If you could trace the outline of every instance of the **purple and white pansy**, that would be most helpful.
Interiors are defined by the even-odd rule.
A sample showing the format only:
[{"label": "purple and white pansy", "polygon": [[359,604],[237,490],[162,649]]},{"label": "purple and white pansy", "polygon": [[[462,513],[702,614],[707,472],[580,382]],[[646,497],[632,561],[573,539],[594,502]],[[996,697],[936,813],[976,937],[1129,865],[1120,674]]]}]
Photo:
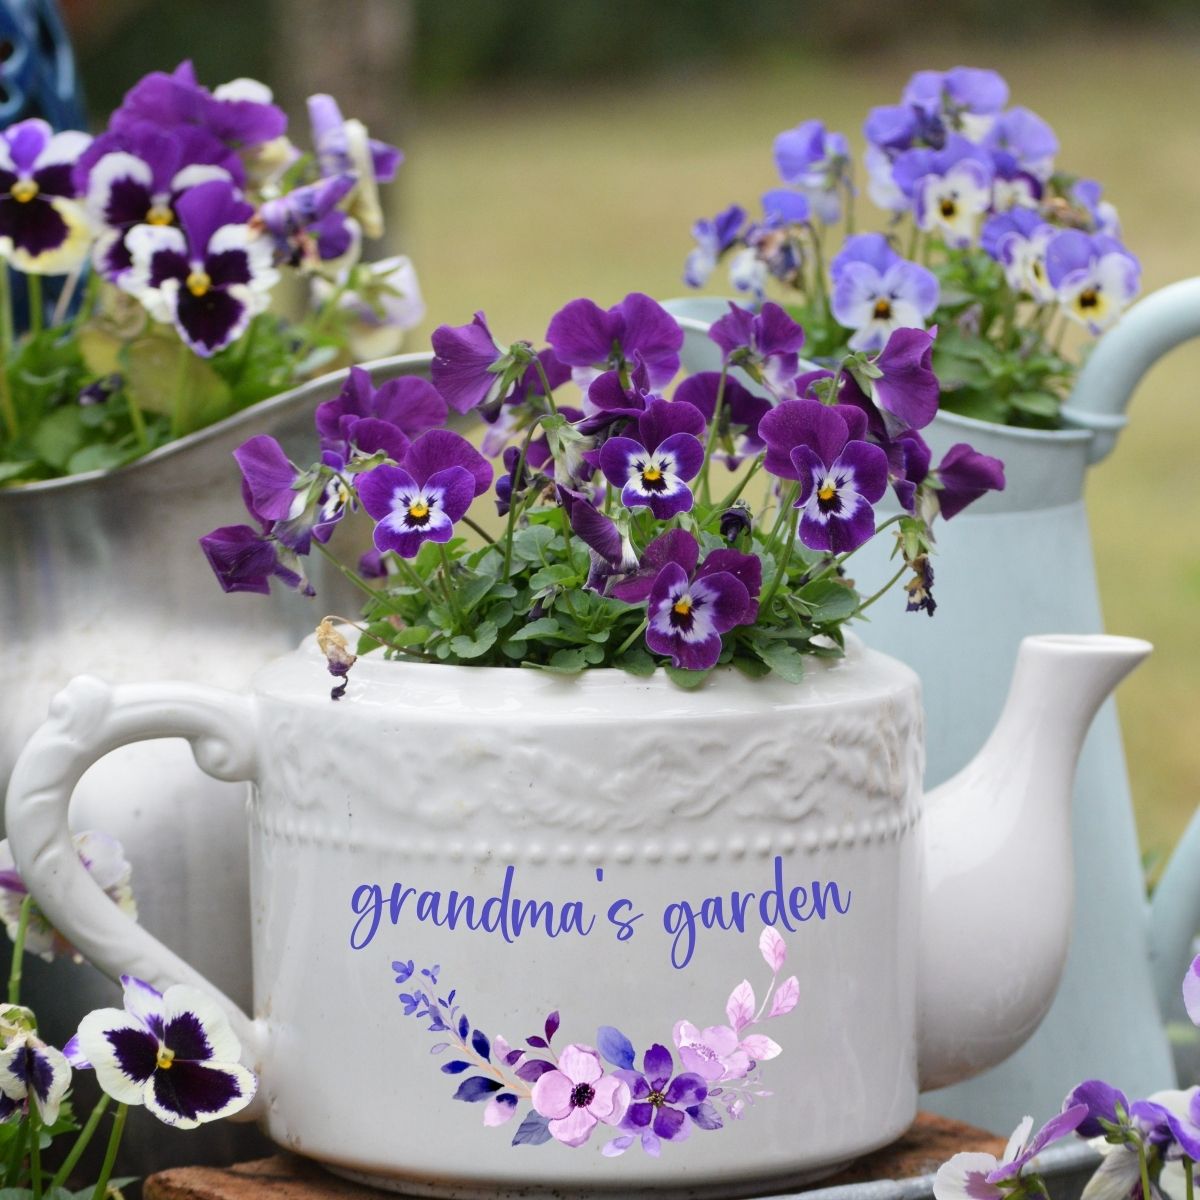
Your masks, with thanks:
[{"label": "purple and white pansy", "polygon": [[725,365],[742,367],[758,382],[762,383],[777,399],[794,395],[794,380],[799,371],[799,350],[804,346],[805,336],[803,328],[778,304],[766,302],[757,314],[731,302],[728,313],[712,324],[708,337],[721,349]]},{"label": "purple and white pansy", "polygon": [[688,482],[698,474],[704,463],[704,446],[700,439],[705,431],[705,421],[700,412],[688,403],[652,398],[636,423],[639,438],[610,437],[600,450],[599,466],[612,485],[621,489],[621,500],[628,507],[646,506],[661,521],[692,509],[693,497]]},{"label": "purple and white pansy", "polygon": [[63,274],[77,267],[86,257],[91,241],[90,228],[74,182],[74,164],[91,142],[90,136],[78,131],[54,132],[44,120],[32,117],[0,131],[0,243],[8,247],[4,253],[20,271],[35,274]]},{"label": "purple and white pansy", "polygon": [[831,264],[832,291],[831,310],[838,323],[854,331],[848,342],[850,349],[870,351],[882,348],[895,330],[903,328],[922,329],[938,305],[939,287],[937,279],[927,268],[901,258],[883,234],[869,233],[849,237]]},{"label": "purple and white pansy", "polygon": [[52,1125],[56,1122],[71,1079],[71,1064],[62,1052],[38,1038],[35,1031],[22,1029],[13,1032],[0,1050],[0,1123],[35,1108],[41,1125]]},{"label": "purple and white pansy", "polygon": [[142,980],[122,975],[124,1009],[99,1009],[85,1016],[67,1049],[67,1056],[76,1069],[94,1069],[100,1089],[123,1105],[143,1105],[164,1124],[186,1130],[237,1113],[251,1102],[258,1086],[254,1074],[239,1063],[241,1047],[219,1002],[197,989],[186,985],[175,985],[161,992]]},{"label": "purple and white pansy", "polygon": [[842,208],[841,191],[849,186],[848,173],[851,161],[849,145],[844,134],[828,132],[822,120],[812,119],[777,135],[773,149],[775,164],[782,180],[798,188],[807,199],[811,208],[825,224],[834,224],[840,220]]},{"label": "purple and white pansy", "polygon": [[125,236],[133,265],[121,285],[140,300],[155,320],[172,323],[183,340],[197,354],[205,358],[226,347],[245,331],[254,315],[266,309],[270,290],[278,280],[271,241],[256,232],[249,223],[253,207],[237,199],[231,183],[215,179],[188,189],[175,201],[180,225],[138,225]]},{"label": "purple and white pansy", "polygon": [[1140,263],[1116,239],[1100,234],[1090,236],[1078,230],[1065,230],[1055,234],[1046,244],[1045,259],[1047,280],[1067,316],[1096,334],[1109,327],[1136,295],[1140,284]]}]

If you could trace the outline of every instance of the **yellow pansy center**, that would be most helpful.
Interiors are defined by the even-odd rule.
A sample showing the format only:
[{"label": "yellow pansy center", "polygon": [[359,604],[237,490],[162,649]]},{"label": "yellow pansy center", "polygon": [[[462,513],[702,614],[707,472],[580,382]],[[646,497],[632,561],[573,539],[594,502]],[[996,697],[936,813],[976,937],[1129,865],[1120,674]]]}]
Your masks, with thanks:
[{"label": "yellow pansy center", "polygon": [[692,606],[692,602],[689,596],[682,596],[673,606],[673,611],[681,617],[686,617],[691,614]]},{"label": "yellow pansy center", "polygon": [[953,218],[957,212],[957,205],[956,200],[952,195],[941,199],[939,205],[941,216],[948,220]]},{"label": "yellow pansy center", "polygon": [[174,218],[172,210],[164,204],[153,204],[146,214],[146,223],[156,226],[167,226],[173,224]]},{"label": "yellow pansy center", "polygon": [[1077,305],[1081,310],[1094,309],[1099,307],[1100,301],[1098,290],[1094,288],[1087,288],[1080,292],[1077,299]]},{"label": "yellow pansy center", "polygon": [[10,193],[13,198],[20,203],[27,203],[36,197],[40,191],[37,182],[31,180],[18,180],[11,185]]},{"label": "yellow pansy center", "polygon": [[818,499],[823,502],[828,502],[834,499],[836,495],[836,488],[832,483],[827,481],[818,490]]},{"label": "yellow pansy center", "polygon": [[882,297],[875,301],[873,312],[876,319],[887,319],[891,317],[892,313],[892,307],[890,299]]},{"label": "yellow pansy center", "polygon": [[409,510],[409,515],[412,519],[420,521],[429,516],[429,508],[428,504],[420,500],[410,505]]},{"label": "yellow pansy center", "polygon": [[657,466],[651,466],[644,469],[642,473],[643,481],[648,483],[652,483],[660,481],[662,477],[662,472]]},{"label": "yellow pansy center", "polygon": [[157,1068],[166,1070],[172,1067],[175,1056],[175,1052],[165,1046],[161,1046],[158,1051],[157,1058]]},{"label": "yellow pansy center", "polygon": [[207,273],[202,270],[193,270],[186,279],[186,287],[193,296],[201,297],[207,294],[212,285],[211,279]]}]

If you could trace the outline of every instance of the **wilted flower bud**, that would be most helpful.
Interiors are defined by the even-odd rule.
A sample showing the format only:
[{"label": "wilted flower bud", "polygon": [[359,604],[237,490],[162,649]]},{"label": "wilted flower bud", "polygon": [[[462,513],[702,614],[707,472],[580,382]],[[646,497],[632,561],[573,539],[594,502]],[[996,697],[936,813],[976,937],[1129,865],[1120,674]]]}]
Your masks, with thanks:
[{"label": "wilted flower bud", "polygon": [[350,651],[348,643],[343,635],[334,627],[332,618],[326,616],[316,630],[318,647],[326,658],[329,673],[343,681],[331,691],[331,698],[338,701],[346,692],[348,672],[357,660],[357,656]]},{"label": "wilted flower bud", "polygon": [[743,534],[748,534],[752,527],[752,513],[747,501],[739,500],[721,514],[719,529],[722,538],[731,544],[735,543]]},{"label": "wilted flower bud", "polygon": [[906,611],[914,612],[924,610],[932,617],[937,606],[932,594],[934,575],[933,570],[927,555],[922,554],[910,564],[914,571],[914,577],[904,586],[908,597]]}]

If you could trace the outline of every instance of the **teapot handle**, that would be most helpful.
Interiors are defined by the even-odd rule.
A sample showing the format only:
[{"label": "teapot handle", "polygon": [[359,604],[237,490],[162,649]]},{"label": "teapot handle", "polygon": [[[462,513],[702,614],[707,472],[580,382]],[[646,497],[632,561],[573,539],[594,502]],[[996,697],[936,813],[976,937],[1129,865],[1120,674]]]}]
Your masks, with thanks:
[{"label": "teapot handle", "polygon": [[78,857],[67,822],[72,791],[85,772],[101,756],[127,743],[166,737],[187,738],[198,766],[215,778],[231,782],[252,780],[257,772],[256,715],[252,699],[212,687],[173,682],[112,687],[95,677],[81,676],[72,680],[51,702],[48,720],[32,735],[13,768],[5,810],[8,837],[18,872],[47,919],[95,966],[114,980],[127,973],[162,989],[179,982],[202,988],[222,1005],[243,1047],[243,1058],[253,1067],[261,1057],[264,1029],[204,977],[111,902]]},{"label": "teapot handle", "polygon": [[1074,389],[1062,411],[1066,425],[1095,431],[1089,457],[1093,463],[1107,456],[1128,420],[1124,412],[1139,381],[1156,361],[1182,342],[1200,335],[1200,276],[1170,284],[1138,302],[1117,324],[1100,338],[1078,375]]}]

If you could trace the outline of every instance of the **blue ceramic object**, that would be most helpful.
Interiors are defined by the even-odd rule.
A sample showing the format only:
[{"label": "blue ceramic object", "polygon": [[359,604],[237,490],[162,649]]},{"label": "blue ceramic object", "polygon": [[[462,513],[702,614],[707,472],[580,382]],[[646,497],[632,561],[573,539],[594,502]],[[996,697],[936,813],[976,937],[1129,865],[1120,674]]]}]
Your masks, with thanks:
[{"label": "blue ceramic object", "polygon": [[82,128],[84,120],[82,95],[69,40],[54,0],[0,0],[0,127],[30,117],[42,117],[57,129]]}]

